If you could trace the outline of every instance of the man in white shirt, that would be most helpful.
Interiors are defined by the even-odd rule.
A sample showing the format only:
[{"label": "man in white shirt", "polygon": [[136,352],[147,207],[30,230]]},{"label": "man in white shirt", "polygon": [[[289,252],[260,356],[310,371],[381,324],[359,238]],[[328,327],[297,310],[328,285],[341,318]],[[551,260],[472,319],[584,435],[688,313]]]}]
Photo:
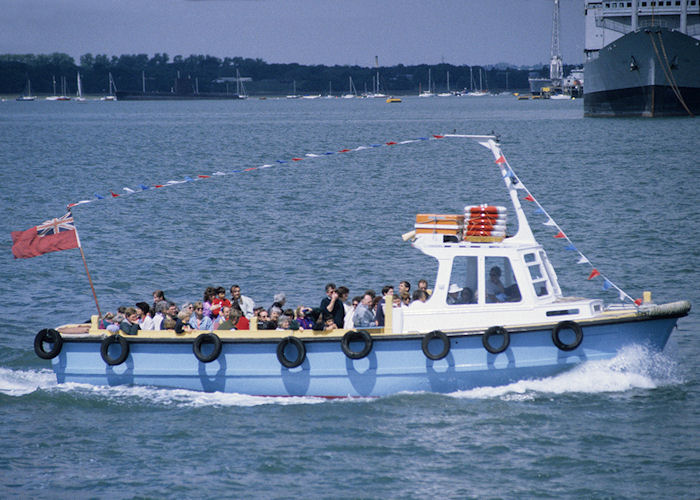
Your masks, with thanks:
[{"label": "man in white shirt", "polygon": [[255,303],[252,299],[246,296],[241,295],[240,285],[234,285],[230,287],[231,297],[231,307],[235,308],[240,309],[244,316],[249,319],[254,315]]}]

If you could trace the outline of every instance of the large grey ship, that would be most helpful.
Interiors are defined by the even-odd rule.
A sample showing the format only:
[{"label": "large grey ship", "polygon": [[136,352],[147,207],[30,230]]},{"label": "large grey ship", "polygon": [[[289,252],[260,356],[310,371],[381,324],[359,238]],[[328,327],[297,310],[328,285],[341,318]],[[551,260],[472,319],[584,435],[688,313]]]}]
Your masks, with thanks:
[{"label": "large grey ship", "polygon": [[623,116],[694,116],[700,112],[700,0],[631,0],[627,1],[586,1],[585,22],[585,55],[584,115],[600,117]]}]

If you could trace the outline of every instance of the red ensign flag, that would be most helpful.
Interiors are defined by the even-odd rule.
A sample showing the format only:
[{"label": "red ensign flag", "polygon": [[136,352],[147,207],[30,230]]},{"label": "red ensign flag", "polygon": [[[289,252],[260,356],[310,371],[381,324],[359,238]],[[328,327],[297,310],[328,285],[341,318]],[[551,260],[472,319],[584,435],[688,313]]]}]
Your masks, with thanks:
[{"label": "red ensign flag", "polygon": [[75,248],[79,247],[77,235],[72,214],[68,213],[60,218],[49,220],[39,225],[24,231],[15,231],[11,233],[13,242],[12,251],[15,258],[27,258],[39,256],[45,253]]}]

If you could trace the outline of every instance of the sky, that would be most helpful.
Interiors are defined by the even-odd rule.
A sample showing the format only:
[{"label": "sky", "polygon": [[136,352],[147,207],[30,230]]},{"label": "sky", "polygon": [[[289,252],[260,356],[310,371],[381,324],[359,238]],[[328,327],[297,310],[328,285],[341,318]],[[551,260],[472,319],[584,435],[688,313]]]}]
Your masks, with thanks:
[{"label": "sky", "polygon": [[[374,66],[376,55],[381,66],[448,63],[456,65],[483,65],[503,63],[521,66],[549,63],[554,0],[75,0],[0,0],[0,53],[13,54],[66,52],[78,62],[81,55],[88,53],[113,55],[166,53],[170,56],[198,54],[226,57],[260,58],[269,63],[284,63]],[[583,63],[584,0],[560,0],[560,47],[565,65]]]}]

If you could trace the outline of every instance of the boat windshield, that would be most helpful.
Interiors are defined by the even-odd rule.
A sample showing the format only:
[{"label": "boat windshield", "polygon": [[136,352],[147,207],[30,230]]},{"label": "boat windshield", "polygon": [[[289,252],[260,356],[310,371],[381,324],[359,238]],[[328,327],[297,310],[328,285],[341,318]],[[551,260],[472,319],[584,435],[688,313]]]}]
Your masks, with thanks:
[{"label": "boat windshield", "polygon": [[477,303],[478,265],[477,256],[458,256],[453,259],[450,283],[447,296],[447,304],[454,305]]},{"label": "boat windshield", "polygon": [[521,302],[521,297],[520,290],[514,275],[511,264],[510,259],[506,257],[485,257],[484,275],[486,299],[486,303],[513,302]]}]

